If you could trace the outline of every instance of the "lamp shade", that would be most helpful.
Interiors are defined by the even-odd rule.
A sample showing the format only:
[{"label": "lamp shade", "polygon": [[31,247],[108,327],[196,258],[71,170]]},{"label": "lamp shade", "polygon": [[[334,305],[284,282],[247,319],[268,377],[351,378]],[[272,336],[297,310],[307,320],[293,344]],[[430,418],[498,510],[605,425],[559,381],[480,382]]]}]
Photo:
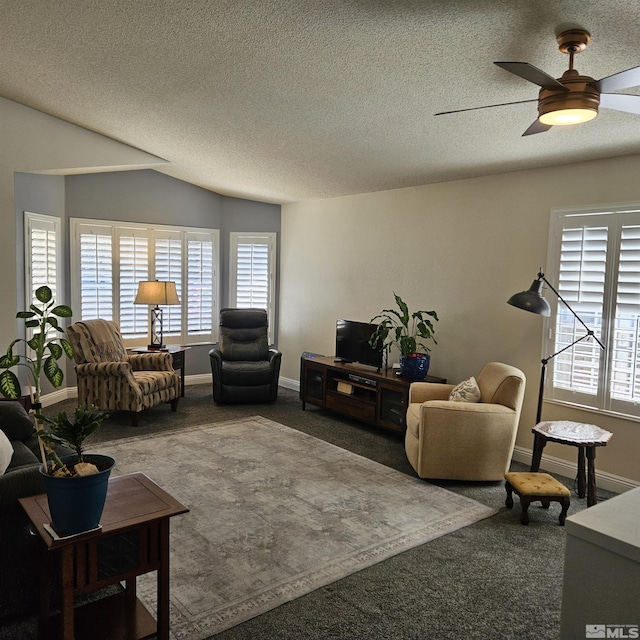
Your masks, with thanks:
[{"label": "lamp shade", "polygon": [[140,281],[138,285],[138,289],[134,304],[161,305],[179,305],[180,303],[177,293],[175,282],[171,281],[159,281]]},{"label": "lamp shade", "polygon": [[534,280],[529,290],[514,294],[507,302],[513,306],[546,317],[550,316],[551,310],[550,306],[546,299],[542,296],[541,290],[543,285],[543,280],[539,278]]}]

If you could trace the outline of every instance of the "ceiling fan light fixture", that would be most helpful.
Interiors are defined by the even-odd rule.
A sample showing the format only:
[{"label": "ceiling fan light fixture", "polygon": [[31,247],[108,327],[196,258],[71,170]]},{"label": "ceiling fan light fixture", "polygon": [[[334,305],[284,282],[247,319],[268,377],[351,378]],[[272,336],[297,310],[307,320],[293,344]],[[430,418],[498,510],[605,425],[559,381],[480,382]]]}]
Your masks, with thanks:
[{"label": "ceiling fan light fixture", "polygon": [[539,116],[539,121],[544,124],[555,126],[570,125],[588,122],[596,117],[598,113],[598,109],[582,108],[571,108],[569,109],[561,109],[544,113]]}]

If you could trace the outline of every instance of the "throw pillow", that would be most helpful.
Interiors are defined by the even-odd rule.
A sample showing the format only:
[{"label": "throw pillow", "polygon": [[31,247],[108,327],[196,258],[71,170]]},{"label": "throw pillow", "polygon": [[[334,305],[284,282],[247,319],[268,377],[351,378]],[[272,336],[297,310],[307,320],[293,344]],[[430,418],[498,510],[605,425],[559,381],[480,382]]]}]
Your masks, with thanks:
[{"label": "throw pillow", "polygon": [[471,377],[455,386],[451,392],[449,398],[450,401],[472,403],[479,402],[481,398],[481,393],[475,378]]},{"label": "throw pillow", "polygon": [[4,474],[11,461],[13,454],[13,448],[9,440],[4,432],[0,431],[0,475]]},{"label": "throw pillow", "polygon": [[16,401],[0,401],[0,429],[5,433],[9,440],[18,440],[23,441],[30,437],[35,431],[34,424],[22,405]]}]

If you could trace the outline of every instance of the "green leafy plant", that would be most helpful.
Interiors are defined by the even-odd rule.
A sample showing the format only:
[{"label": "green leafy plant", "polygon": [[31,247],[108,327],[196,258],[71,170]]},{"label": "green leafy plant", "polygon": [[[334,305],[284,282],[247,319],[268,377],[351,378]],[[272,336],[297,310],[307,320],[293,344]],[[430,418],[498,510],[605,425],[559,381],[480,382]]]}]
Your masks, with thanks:
[{"label": "green leafy plant", "polygon": [[433,321],[439,321],[436,311],[425,311],[421,310],[411,313],[406,303],[394,292],[395,301],[398,309],[386,309],[371,319],[370,323],[379,325],[368,341],[372,347],[388,350],[393,346],[397,347],[403,357],[418,352],[419,347],[427,353],[431,350],[427,341],[437,344],[433,335],[435,331]]},{"label": "green leafy plant", "polygon": [[[65,305],[55,305],[51,289],[47,286],[42,286],[35,290],[35,298],[41,305],[31,304],[28,310],[18,312],[16,317],[25,320],[25,330],[35,329],[30,339],[19,338],[11,342],[5,354],[0,357],[0,392],[5,398],[16,399],[22,395],[21,385],[17,376],[11,369],[20,366],[27,367],[29,382],[33,389],[33,401],[36,405],[36,415],[40,407],[41,379],[42,374],[56,389],[62,385],[64,374],[57,361],[65,354],[68,358],[73,358],[73,348],[67,340],[59,335],[65,333],[57,318],[68,318],[72,316],[72,309]],[[13,352],[18,343],[25,343],[28,348],[25,354]]]},{"label": "green leafy plant", "polygon": [[71,419],[65,411],[58,413],[56,417],[51,419],[45,417],[44,421],[49,428],[41,431],[40,435],[47,444],[56,444],[65,445],[74,450],[79,462],[83,462],[84,446],[85,440],[100,427],[103,420],[108,417],[108,413],[100,410],[94,404],[87,407],[79,406]]}]

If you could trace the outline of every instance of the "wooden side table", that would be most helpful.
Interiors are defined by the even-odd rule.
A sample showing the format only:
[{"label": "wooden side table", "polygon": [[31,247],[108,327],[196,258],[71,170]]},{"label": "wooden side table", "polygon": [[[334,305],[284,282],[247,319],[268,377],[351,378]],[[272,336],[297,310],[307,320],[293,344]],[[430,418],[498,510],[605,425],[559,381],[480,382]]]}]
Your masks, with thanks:
[{"label": "wooden side table", "polygon": [[[570,445],[578,448],[577,476],[578,484],[578,496],[584,498],[586,486],[587,507],[594,506],[597,502],[595,467],[596,447],[601,446],[606,446],[613,434],[595,425],[564,421],[550,421],[540,423],[531,430],[534,435],[534,445],[531,468],[532,473],[539,471],[542,453],[547,441]],[[586,482],[585,479],[585,450],[588,465]]]},{"label": "wooden side table", "polygon": [[[43,526],[51,521],[45,494],[20,499],[21,504],[49,552],[41,570],[39,634],[42,639],[54,637],[70,640],[121,638],[141,639],[155,637],[159,640],[169,640],[169,518],[188,512],[187,508],[163,490],[144,474],[136,473],[110,479],[100,530],[56,540]],[[155,620],[136,596],[136,576],[157,570],[157,611]],[[125,580],[125,591],[73,609],[75,596],[89,593]],[[50,616],[50,582],[58,580],[61,591],[60,615]]]},{"label": "wooden side table", "polygon": [[167,352],[172,355],[172,365],[175,370],[180,372],[181,384],[181,397],[184,397],[185,393],[185,357],[186,351],[191,347],[178,345],[167,345],[163,350],[152,350],[146,347],[134,347],[127,350],[133,353],[144,353]]}]

